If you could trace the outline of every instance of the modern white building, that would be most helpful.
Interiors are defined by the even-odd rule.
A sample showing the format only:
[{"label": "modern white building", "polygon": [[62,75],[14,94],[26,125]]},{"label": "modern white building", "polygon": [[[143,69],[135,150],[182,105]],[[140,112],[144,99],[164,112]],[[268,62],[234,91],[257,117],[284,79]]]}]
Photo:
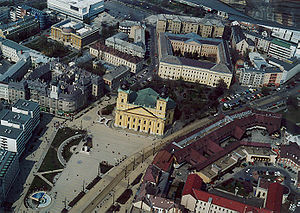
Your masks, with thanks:
[{"label": "modern white building", "polygon": [[276,58],[282,60],[288,59],[294,57],[296,52],[296,46],[286,41],[278,39],[273,39],[270,44],[268,52],[268,56]]},{"label": "modern white building", "polygon": [[39,104],[34,102],[21,99],[15,103],[11,110],[3,109],[0,113],[1,122],[0,127],[0,149],[6,150],[12,152],[17,152],[20,156],[25,149],[25,145],[29,140],[32,135],[33,131],[40,121]]},{"label": "modern white building", "polygon": [[104,11],[104,0],[47,0],[47,5],[49,9],[53,10],[66,15],[66,16],[75,18],[80,20],[84,20],[89,18],[95,16]]}]

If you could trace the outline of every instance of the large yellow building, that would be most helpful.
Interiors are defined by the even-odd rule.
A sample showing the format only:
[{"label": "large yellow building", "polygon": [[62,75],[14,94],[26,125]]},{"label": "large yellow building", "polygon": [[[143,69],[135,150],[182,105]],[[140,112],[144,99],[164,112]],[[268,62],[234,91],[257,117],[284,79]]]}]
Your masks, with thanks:
[{"label": "large yellow building", "polygon": [[100,38],[99,31],[99,29],[95,28],[76,20],[67,19],[52,26],[51,27],[51,39],[63,42],[65,46],[66,45],[71,45],[73,48],[80,49],[85,46],[90,44]]},{"label": "large yellow building", "polygon": [[169,32],[177,34],[195,33],[201,35],[202,37],[206,37],[221,38],[223,35],[225,26],[222,21],[218,19],[200,18],[195,17],[183,16],[164,14],[160,14],[159,13],[158,18],[156,25],[156,30],[158,33],[163,32]]},{"label": "large yellow building", "polygon": [[[185,81],[194,82],[214,87],[216,87],[220,79],[223,79],[229,89],[233,75],[231,69],[232,66],[227,43],[220,39],[210,38],[204,38],[194,33],[185,34],[159,33],[158,45],[159,61],[159,69],[158,74],[161,78],[175,80],[181,79]],[[184,57],[174,56],[173,51],[181,52],[181,54],[188,53],[196,53],[199,55],[214,58],[214,62],[206,60],[198,60]]]},{"label": "large yellow building", "polygon": [[130,90],[128,84],[123,82],[120,87],[118,91],[118,95],[116,109],[115,122],[115,126],[118,127],[130,129],[141,132],[158,135],[163,135],[166,127],[172,124],[176,105],[172,99],[168,97],[165,88],[163,88],[161,93],[159,94],[151,88],[142,89],[137,92]]}]

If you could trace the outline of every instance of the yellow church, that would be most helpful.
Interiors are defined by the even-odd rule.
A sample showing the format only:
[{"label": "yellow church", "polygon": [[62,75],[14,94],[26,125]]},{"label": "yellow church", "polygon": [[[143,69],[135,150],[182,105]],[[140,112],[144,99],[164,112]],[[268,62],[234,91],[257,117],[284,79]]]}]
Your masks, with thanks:
[{"label": "yellow church", "polygon": [[116,109],[115,121],[114,125],[117,127],[125,128],[145,133],[159,135],[163,135],[166,127],[172,124],[176,105],[172,99],[167,96],[167,90],[164,86],[160,94],[150,88],[143,89],[136,92],[129,89],[129,86],[127,82],[123,82],[118,90],[118,95]]}]

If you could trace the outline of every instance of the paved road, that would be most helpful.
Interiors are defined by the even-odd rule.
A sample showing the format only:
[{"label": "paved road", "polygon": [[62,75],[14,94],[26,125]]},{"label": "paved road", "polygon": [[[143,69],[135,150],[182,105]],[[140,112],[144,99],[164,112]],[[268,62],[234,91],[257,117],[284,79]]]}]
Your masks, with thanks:
[{"label": "paved road", "polygon": [[[298,190],[296,190],[291,181],[291,176],[289,172],[288,172],[284,169],[280,167],[270,166],[259,166],[253,165],[255,166],[251,166],[247,167],[234,175],[234,177],[238,179],[238,178],[249,179],[253,179],[251,175],[253,171],[266,171],[273,172],[278,171],[285,176],[284,185],[288,187],[291,191],[298,195],[300,195],[300,191]],[[247,168],[248,169],[250,169],[248,173],[246,173]]]}]

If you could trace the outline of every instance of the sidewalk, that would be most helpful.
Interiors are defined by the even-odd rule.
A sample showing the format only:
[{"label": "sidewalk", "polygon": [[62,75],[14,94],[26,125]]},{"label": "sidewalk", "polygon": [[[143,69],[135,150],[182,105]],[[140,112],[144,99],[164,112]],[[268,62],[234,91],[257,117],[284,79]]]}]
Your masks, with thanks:
[{"label": "sidewalk", "polygon": [[[15,210],[15,212],[30,212],[30,210],[25,207],[24,204],[25,195],[26,195],[34,178],[42,163],[44,158],[45,157],[50,146],[58,130],[57,129],[53,127],[54,122],[58,120],[56,119],[52,119],[52,121],[48,123],[47,128],[47,130],[42,137],[38,138],[42,141],[37,150],[36,150],[20,162],[20,168],[21,170],[16,181],[14,185],[18,186],[18,184],[20,185],[22,184],[17,182],[17,181],[21,181],[22,173],[22,169],[25,169],[23,164],[22,166],[22,162],[31,161],[35,162],[31,169],[30,173],[26,176],[26,180],[22,186],[23,190],[21,194],[15,202],[14,201],[13,207]],[[9,198],[8,199],[9,202],[14,197],[16,193],[14,193],[11,188],[9,193],[13,196]],[[50,134],[50,137],[46,137],[49,136]]]},{"label": "sidewalk", "polygon": [[[130,198],[124,205],[120,205],[121,207],[120,211],[118,211],[122,213],[128,211],[129,212],[132,203],[129,200],[133,201],[133,197],[134,197],[138,187],[141,184],[138,184],[132,187],[130,186],[128,187],[128,181],[130,185],[131,182],[132,182],[142,173],[144,174],[147,168],[152,162],[154,157],[152,156],[151,156],[145,160],[144,163],[138,165],[137,169],[130,173],[126,179],[122,179],[112,192],[110,192],[104,202],[103,202],[96,207],[95,211],[100,212],[105,212],[109,209],[112,204],[116,202],[116,201],[120,196],[127,188],[129,188],[133,189],[133,193],[131,197]],[[129,177],[129,182],[128,180]]]}]

